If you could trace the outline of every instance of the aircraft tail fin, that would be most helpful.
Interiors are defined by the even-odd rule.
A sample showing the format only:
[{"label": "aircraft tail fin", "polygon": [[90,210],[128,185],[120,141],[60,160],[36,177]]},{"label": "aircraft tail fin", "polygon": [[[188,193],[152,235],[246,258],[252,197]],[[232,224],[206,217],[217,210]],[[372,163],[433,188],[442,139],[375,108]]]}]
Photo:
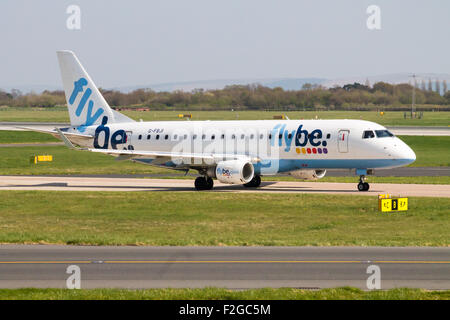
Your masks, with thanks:
[{"label": "aircraft tail fin", "polygon": [[71,126],[77,126],[80,132],[84,131],[86,127],[93,125],[99,125],[102,123],[132,122],[135,121],[118,112],[110,108],[110,107],[98,89],[73,52],[69,51],[57,51],[57,55],[67,103],[70,119]]}]

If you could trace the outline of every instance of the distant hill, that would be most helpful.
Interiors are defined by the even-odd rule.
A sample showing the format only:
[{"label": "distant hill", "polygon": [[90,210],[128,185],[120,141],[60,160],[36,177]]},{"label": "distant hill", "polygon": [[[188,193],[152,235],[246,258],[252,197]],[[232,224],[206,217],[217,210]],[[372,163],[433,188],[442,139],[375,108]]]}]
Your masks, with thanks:
[{"label": "distant hill", "polygon": [[[342,86],[346,84],[358,82],[364,85],[367,79],[372,86],[375,82],[384,81],[392,84],[405,83],[412,83],[413,81],[411,77],[412,73],[398,73],[394,74],[389,74],[373,76],[358,76],[333,79],[315,78],[277,78],[255,79],[233,79],[211,80],[180,82],[162,83],[145,85],[123,86],[111,88],[107,88],[127,93],[137,89],[145,88],[149,88],[155,91],[166,91],[171,92],[176,90],[189,91],[196,89],[212,90],[213,89],[222,89],[228,85],[237,85],[260,84],[271,88],[280,87],[286,90],[300,90],[305,83],[318,84],[325,86],[325,87]],[[40,93],[45,90],[62,90],[62,86],[50,85],[20,85],[16,86],[12,85],[0,85],[0,89],[10,92],[13,89],[19,89],[22,93],[27,93],[31,92]],[[435,80],[446,80],[450,87],[450,74],[444,73],[417,73],[416,80],[419,87],[423,79],[427,86],[429,78],[433,83],[433,89]]]},{"label": "distant hill", "polygon": [[228,85],[237,85],[260,84],[272,88],[281,87],[285,90],[300,90],[305,83],[319,84],[325,81],[327,79],[315,78],[272,78],[268,79],[235,79],[213,80],[167,83],[146,85],[142,85],[122,87],[113,88],[123,92],[129,92],[141,88],[150,88],[156,91],[167,91],[171,92],[176,90],[189,91],[196,89],[202,89],[206,90],[221,89]]},{"label": "distant hill", "polygon": [[[322,85],[326,87],[332,87],[337,85],[342,86],[346,84],[357,82],[363,84],[368,80],[371,86],[372,85],[377,82],[381,81],[393,84],[406,83],[413,83],[412,73],[399,73],[395,74],[388,74],[375,76],[359,77],[350,77],[328,80],[322,82]],[[416,73],[416,82],[419,87],[423,79],[427,85],[430,78],[434,88],[434,83],[437,79],[441,82],[445,79],[450,86],[450,74],[424,73]]]}]

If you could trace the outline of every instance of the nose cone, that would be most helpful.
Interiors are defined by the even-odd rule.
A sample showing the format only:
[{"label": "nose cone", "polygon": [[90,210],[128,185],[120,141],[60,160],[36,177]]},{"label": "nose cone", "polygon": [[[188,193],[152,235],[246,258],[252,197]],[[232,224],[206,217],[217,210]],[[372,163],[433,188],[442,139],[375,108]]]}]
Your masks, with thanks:
[{"label": "nose cone", "polygon": [[405,147],[403,151],[404,156],[405,157],[403,158],[410,162],[407,163],[409,164],[413,163],[416,159],[416,155],[414,151],[407,145],[405,143]]},{"label": "nose cone", "polygon": [[404,142],[397,138],[398,139],[394,152],[394,158],[402,162],[403,165],[407,165],[413,163],[416,159],[416,155],[414,151],[406,144]]}]

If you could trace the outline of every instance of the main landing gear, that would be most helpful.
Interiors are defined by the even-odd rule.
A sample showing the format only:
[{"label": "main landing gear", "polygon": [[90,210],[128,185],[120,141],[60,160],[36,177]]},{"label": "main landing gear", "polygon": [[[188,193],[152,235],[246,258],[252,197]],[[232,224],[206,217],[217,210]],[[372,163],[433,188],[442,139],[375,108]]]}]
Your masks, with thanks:
[{"label": "main landing gear", "polygon": [[258,175],[254,175],[254,176],[251,181],[243,185],[246,187],[251,187],[255,188],[260,186],[261,182],[261,177]]},{"label": "main landing gear", "polygon": [[367,182],[363,182],[365,181],[365,175],[361,175],[360,178],[360,182],[359,182],[357,187],[358,189],[358,191],[368,191],[370,186],[369,185]]},{"label": "main landing gear", "polygon": [[195,186],[196,190],[200,191],[203,190],[211,190],[213,187],[213,179],[209,177],[205,177],[201,176],[203,177],[197,177],[195,180]]}]

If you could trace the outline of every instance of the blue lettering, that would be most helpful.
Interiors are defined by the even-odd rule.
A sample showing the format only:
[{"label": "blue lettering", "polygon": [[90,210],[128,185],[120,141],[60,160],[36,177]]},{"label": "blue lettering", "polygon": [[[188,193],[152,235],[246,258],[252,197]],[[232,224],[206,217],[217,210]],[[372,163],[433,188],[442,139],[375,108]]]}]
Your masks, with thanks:
[{"label": "blue lettering", "polygon": [[286,147],[285,150],[287,152],[291,151],[290,150],[290,146],[291,148],[292,141],[295,135],[295,130],[294,130],[290,133],[291,137],[289,139],[289,133],[287,130],[284,136],[285,140]]},{"label": "blue lettering", "polygon": [[69,99],[69,103],[72,105],[75,101],[76,97],[77,97],[78,93],[83,92],[83,87],[87,85],[88,83],[86,79],[84,78],[80,78],[79,80],[74,82],[74,88],[72,93]]},{"label": "blue lettering", "polygon": [[89,88],[87,88],[87,89],[83,95],[77,108],[76,112],[76,116],[80,116],[83,110],[86,103],[92,92],[93,91]]},{"label": "blue lettering", "polygon": [[322,131],[320,129],[316,129],[312,131],[310,135],[310,143],[311,145],[316,147],[320,145],[321,143],[321,141],[320,140],[316,142],[315,140],[317,139],[321,139],[322,137]]},{"label": "blue lettering", "polygon": [[[297,130],[295,137],[295,145],[298,146],[305,147],[308,142],[308,131],[306,130],[302,130],[303,125],[300,125]],[[302,137],[303,135],[304,137],[303,141],[301,141]]]},{"label": "blue lettering", "polygon": [[111,148],[113,149],[117,149],[117,145],[126,143],[126,132],[123,130],[119,130],[115,132],[114,133],[111,137]]},{"label": "blue lettering", "polygon": [[[95,132],[94,143],[94,148],[101,149],[108,149],[108,144],[110,132],[110,129],[104,125],[106,125],[109,117],[104,116],[102,120],[102,124],[96,128]],[[100,146],[98,142],[99,134],[102,132],[104,132],[105,136],[104,138],[104,142],[102,146]]]},{"label": "blue lettering", "polygon": [[273,147],[275,142],[277,129],[282,125],[278,124],[272,129],[271,134],[271,138],[273,139],[269,139],[272,141],[270,142],[272,147]]},{"label": "blue lettering", "polygon": [[278,138],[277,136],[279,148],[280,147],[282,146],[282,138],[284,130],[284,129],[286,126],[285,124],[280,128]]},{"label": "blue lettering", "polygon": [[88,126],[89,126],[95,123],[96,121],[104,111],[102,108],[99,108],[94,115],[95,116],[91,116],[93,108],[93,103],[91,99],[89,102],[88,111],[86,117],[86,121],[85,125]]}]

